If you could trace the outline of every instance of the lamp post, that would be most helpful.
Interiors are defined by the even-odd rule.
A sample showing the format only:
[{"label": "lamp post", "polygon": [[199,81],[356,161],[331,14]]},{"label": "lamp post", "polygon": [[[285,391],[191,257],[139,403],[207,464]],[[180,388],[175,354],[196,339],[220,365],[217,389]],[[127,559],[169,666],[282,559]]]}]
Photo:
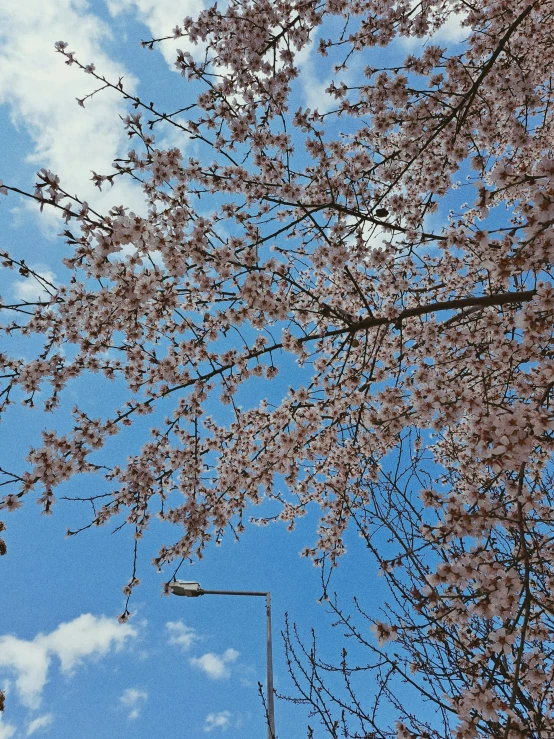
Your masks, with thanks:
[{"label": "lamp post", "polygon": [[268,739],[276,739],[275,734],[273,679],[272,648],[271,621],[271,597],[270,592],[244,591],[210,590],[203,589],[198,582],[189,582],[176,580],[169,584],[169,588],[170,592],[178,596],[197,597],[204,595],[221,595],[265,597],[266,601],[266,643],[267,665],[267,703],[268,725]]}]

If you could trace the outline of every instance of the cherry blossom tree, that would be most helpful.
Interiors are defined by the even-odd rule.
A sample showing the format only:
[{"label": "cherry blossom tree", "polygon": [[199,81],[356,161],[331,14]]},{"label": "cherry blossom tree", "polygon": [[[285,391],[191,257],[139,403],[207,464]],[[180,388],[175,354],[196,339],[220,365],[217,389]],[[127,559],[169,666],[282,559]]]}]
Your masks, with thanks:
[{"label": "cherry blossom tree", "polygon": [[[4,333],[41,342],[35,357],[28,361],[2,353],[2,410],[17,401],[55,413],[69,382],[93,372],[126,387],[127,397],[108,417],[93,417],[78,404],[68,432],[44,431],[41,446],[28,451],[28,470],[2,470],[8,490],[0,507],[13,511],[34,490],[45,513],[52,512],[55,488],[80,478],[98,472],[104,479],[86,528],[122,519],[138,543],[154,515],[181,528],[181,538],[160,550],[153,563],[160,568],[202,555],[203,548],[229,531],[237,538],[249,523],[286,522],[289,529],[313,507],[322,509],[316,538],[303,552],[324,568],[333,567],[344,553],[346,527],[356,527],[387,580],[394,598],[381,622],[359,609],[359,623],[329,594],[339,624],[373,655],[367,665],[328,665],[296,639],[291,625],[286,640],[289,665],[300,694],[331,737],[481,737],[546,739],[554,734],[554,555],[552,483],[554,356],[554,233],[553,79],[554,3],[549,0],[228,0],[178,24],[167,38],[142,42],[147,49],[177,39],[176,66],[185,80],[186,105],[168,112],[127,92],[123,80],[110,80],[60,41],[56,51],[98,84],[78,103],[86,108],[104,88],[119,92],[133,109],[123,123],[136,147],[106,175],[92,173],[99,189],[129,177],[141,186],[147,205],[141,216],[122,206],[102,214],[66,191],[55,174],[42,169],[32,199],[61,213],[71,254],[63,260],[72,277],[62,285],[49,282],[14,254],[3,253],[4,265],[41,284],[46,297],[38,302],[2,303]],[[311,55],[331,68],[327,102],[315,110],[298,107],[302,60],[311,44]],[[112,437],[162,407],[163,412],[139,452],[112,466],[104,457]],[[394,691],[398,681],[408,683],[438,710],[436,727],[405,708]],[[363,668],[378,676],[377,707],[365,707],[352,688],[352,675]],[[187,136],[196,156],[156,146],[156,131],[170,126]],[[440,30],[455,21],[465,33],[464,43],[440,43]],[[388,700],[399,716],[395,727],[380,723],[378,705]],[[343,681],[347,701],[324,686],[337,676]],[[381,46],[397,61],[383,68]],[[129,595],[139,580],[135,571],[124,591]],[[2,194],[24,191],[4,183]]]}]

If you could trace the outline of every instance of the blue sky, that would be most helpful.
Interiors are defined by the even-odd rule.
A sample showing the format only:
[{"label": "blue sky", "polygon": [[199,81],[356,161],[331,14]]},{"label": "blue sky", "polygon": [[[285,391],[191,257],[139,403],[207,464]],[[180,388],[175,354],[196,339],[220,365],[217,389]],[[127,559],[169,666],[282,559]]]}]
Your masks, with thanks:
[{"label": "blue sky", "polygon": [[[121,588],[130,576],[133,543],[127,535],[98,530],[67,539],[64,532],[86,522],[86,511],[61,502],[51,519],[42,517],[31,499],[22,510],[6,517],[8,555],[0,560],[2,603],[0,611],[0,683],[7,695],[7,708],[0,722],[0,739],[42,735],[64,739],[103,737],[186,737],[221,736],[257,739],[264,734],[264,719],[256,683],[265,680],[265,616],[263,599],[207,597],[194,600],[160,597],[162,576],[148,562],[159,544],[178,534],[155,527],[138,563],[142,584],[132,601],[133,619],[123,626],[115,621],[124,601]],[[117,116],[127,112],[120,98],[108,94],[96,97],[83,111],[74,100],[91,91],[91,79],[65,66],[53,43],[64,39],[83,62],[94,62],[98,70],[112,78],[123,74],[130,90],[154,96],[163,108],[182,104],[185,85],[172,67],[175,44],[154,52],[140,50],[139,39],[168,34],[177,22],[201,6],[194,0],[55,0],[27,0],[0,6],[0,100],[1,180],[31,191],[35,172],[43,166],[57,173],[66,187],[104,211],[117,202],[140,210],[141,193],[130,183],[118,181],[113,189],[100,194],[90,181],[90,170],[107,174],[114,157],[126,154],[127,142]],[[213,589],[271,590],[273,597],[275,685],[278,692],[292,692],[280,640],[286,610],[307,638],[313,625],[321,632],[324,655],[338,660],[343,641],[322,603],[318,572],[297,553],[314,539],[316,514],[305,517],[291,535],[281,526],[248,529],[239,544],[228,537],[220,547],[210,547],[201,562],[183,569],[179,575]],[[26,200],[11,196],[0,204],[0,248],[6,248],[51,279],[64,280],[61,260],[68,248],[54,235],[62,229],[54,213],[42,214]],[[383,595],[375,567],[363,552],[361,543],[351,534],[348,552],[333,580],[345,603],[356,593],[374,613]],[[40,413],[13,407],[0,430],[0,465],[22,469],[22,459],[46,422]],[[307,83],[298,85],[299,103],[307,107],[324,106],[326,79],[316,57],[306,52],[302,61]],[[279,739],[299,739],[307,735],[305,710],[277,700],[276,723]],[[0,292],[4,298],[33,298],[33,286],[6,270],[0,272]],[[92,405],[116,404],[89,380],[68,388],[67,408],[73,405],[72,396],[85,394]],[[187,148],[187,140],[171,131],[164,132],[165,143]],[[24,357],[31,347],[15,342],[6,348]],[[450,26],[444,37],[454,37],[456,29]]]}]

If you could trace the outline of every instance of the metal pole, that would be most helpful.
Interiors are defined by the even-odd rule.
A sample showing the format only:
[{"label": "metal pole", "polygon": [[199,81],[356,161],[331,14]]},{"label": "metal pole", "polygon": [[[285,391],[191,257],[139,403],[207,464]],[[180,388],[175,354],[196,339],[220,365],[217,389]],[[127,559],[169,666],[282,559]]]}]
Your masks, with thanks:
[{"label": "metal pole", "polygon": [[269,592],[266,595],[267,634],[267,700],[268,722],[268,739],[275,739],[274,697],[273,682],[272,646],[271,613],[271,596]]}]

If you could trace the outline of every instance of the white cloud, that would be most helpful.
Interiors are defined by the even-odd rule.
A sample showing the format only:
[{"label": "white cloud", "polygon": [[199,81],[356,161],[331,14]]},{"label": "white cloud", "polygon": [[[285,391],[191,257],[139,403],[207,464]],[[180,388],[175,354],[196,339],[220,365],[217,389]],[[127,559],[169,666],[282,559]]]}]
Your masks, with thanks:
[{"label": "white cloud", "polygon": [[[157,126],[155,131],[156,139],[156,145],[160,150],[164,150],[172,148],[178,148],[183,153],[186,148],[191,144],[191,139],[190,134],[167,121],[161,121]],[[175,116],[172,120],[179,125],[186,127],[188,121],[183,117],[179,116]]]},{"label": "white cloud", "polygon": [[[107,0],[108,10],[113,17],[122,13],[134,11],[141,22],[149,28],[153,38],[163,38],[171,35],[175,26],[181,24],[185,16],[196,16],[204,7],[202,0],[184,0],[177,4],[172,0]],[[164,41],[156,47],[161,51],[168,64],[173,70],[176,57],[176,48],[183,48],[185,40],[178,39],[177,41]]]},{"label": "white cloud", "polygon": [[133,688],[127,688],[120,697],[120,703],[125,707],[129,709],[128,719],[133,720],[138,719],[143,703],[148,699],[148,693],[144,690]]},{"label": "white cloud", "polygon": [[31,708],[37,707],[40,703],[41,693],[47,680],[47,675],[50,664],[50,657],[47,650],[36,645],[34,641],[24,641],[8,635],[0,637],[0,667],[8,667],[16,673],[15,686],[22,703]]},{"label": "white cloud", "polygon": [[[83,63],[94,62],[99,73],[116,82],[119,76],[124,76],[124,83],[129,91],[135,90],[136,81],[121,64],[109,58],[104,48],[111,35],[110,28],[90,11],[86,0],[60,0],[46,3],[42,0],[26,0],[22,2],[0,3],[0,104],[8,105],[12,123],[18,129],[24,129],[33,142],[27,160],[37,166],[53,170],[60,178],[62,187],[71,193],[75,193],[103,212],[116,203],[140,210],[143,197],[140,189],[125,178],[118,177],[112,190],[108,185],[101,194],[90,180],[92,170],[102,174],[110,174],[112,161],[128,151],[127,136],[118,118],[128,110],[122,96],[107,90],[87,102],[84,110],[76,104],[76,97],[81,98],[101,85],[74,66],[65,66],[63,57],[53,49],[55,41],[65,40]],[[59,230],[59,216],[51,209],[46,209],[38,222]],[[38,213],[35,203],[27,203],[28,207]]]},{"label": "white cloud", "polygon": [[[419,46],[426,41],[436,43],[440,41],[455,44],[463,42],[471,32],[471,29],[467,27],[462,27],[462,21],[467,17],[467,13],[450,13],[446,21],[436,32],[425,39],[426,38],[408,37],[400,37],[401,43],[405,46],[412,47]],[[413,8],[420,0],[412,0],[411,4]]]},{"label": "white cloud", "polygon": [[0,739],[10,739],[14,735],[16,731],[16,727],[12,724],[4,723],[2,718],[2,714],[0,714]]},{"label": "white cloud", "polygon": [[302,69],[312,56],[312,52],[315,48],[315,42],[318,37],[318,27],[312,30],[308,43],[299,50],[295,49],[294,51],[295,55],[295,65]]},{"label": "white cloud", "polygon": [[346,84],[352,84],[353,79],[356,75],[356,68],[349,68],[338,73],[329,73],[325,80],[320,80],[321,57],[316,53],[313,41],[298,53],[296,64],[301,67],[300,81],[304,97],[304,106],[312,111],[317,110],[321,115],[339,108],[341,102],[326,91],[332,80],[337,85],[342,82]]},{"label": "white cloud", "polygon": [[84,614],[70,622],[60,624],[57,629],[46,635],[40,634],[30,641],[23,640],[11,635],[0,636],[0,668],[4,667],[15,673],[15,687],[23,704],[35,710],[40,704],[43,689],[47,681],[52,655],[60,660],[62,672],[71,675],[75,668],[80,665],[85,657],[98,658],[114,650],[121,650],[127,639],[138,636],[136,629],[127,624],[119,624],[116,619],[112,619],[102,616],[96,617],[91,614]]},{"label": "white cloud", "polygon": [[210,652],[205,654],[198,658],[190,658],[191,665],[200,669],[210,678],[216,680],[230,678],[229,664],[235,662],[239,655],[239,652],[231,648],[225,651],[221,656]]},{"label": "white cloud", "polygon": [[315,64],[310,60],[304,64],[302,75],[302,80],[305,103],[305,107],[312,111],[317,110],[320,114],[324,114],[338,107],[339,102],[325,91],[329,87],[332,77],[322,82],[317,81],[317,74]]},{"label": "white cloud", "polygon": [[[356,231],[349,235],[345,240],[348,245],[353,247],[355,244],[356,237],[360,231],[368,256],[375,249],[381,249],[388,243],[395,243],[400,239],[402,235],[392,230],[386,230],[380,226],[366,220],[357,224]],[[359,220],[352,216],[348,216],[347,221],[348,225],[353,226]]]},{"label": "white cloud", "polygon": [[315,40],[317,36],[317,28],[307,45],[296,54],[295,63],[301,70],[300,77],[300,82],[304,99],[304,107],[313,110],[317,109],[322,114],[327,112],[337,105],[337,102],[329,95],[325,91],[334,77],[330,77],[325,81],[318,81],[317,61],[314,62],[314,55],[318,61],[322,58],[315,52]]},{"label": "white cloud", "polygon": [[214,729],[218,728],[224,731],[230,727],[232,715],[230,712],[225,710],[217,713],[212,713],[208,714],[205,720],[204,729],[205,732],[210,732]]},{"label": "white cloud", "polygon": [[134,706],[139,702],[147,699],[148,695],[145,691],[139,689],[133,688],[127,688],[120,697],[120,701],[123,705],[128,706]]},{"label": "white cloud", "polygon": [[127,624],[121,624],[115,619],[102,616],[96,617],[91,614],[84,614],[70,622],[61,624],[57,629],[44,637],[40,636],[36,638],[35,642],[44,643],[47,649],[59,657],[63,673],[71,673],[77,665],[81,664],[84,657],[95,656],[103,656],[114,649],[120,652],[127,638],[138,636],[135,628]]},{"label": "white cloud", "polygon": [[53,714],[46,714],[41,716],[40,716],[30,722],[27,731],[27,736],[30,736],[40,729],[45,728],[52,724],[53,720]]},{"label": "white cloud", "polygon": [[[41,282],[31,275],[23,280],[16,280],[12,285],[12,291],[15,297],[20,300],[30,302],[44,300],[48,300],[50,296],[49,292]],[[49,282],[54,284],[56,276],[47,266],[41,264],[37,265],[28,265],[32,270],[37,273]]]},{"label": "white cloud", "polygon": [[467,14],[456,13],[452,13],[443,25],[432,37],[434,41],[439,40],[451,41],[455,43],[460,43],[465,40],[471,31],[471,29],[467,27],[462,27],[462,22],[465,18]]},{"label": "white cloud", "polygon": [[186,626],[182,621],[178,621],[174,622],[166,622],[166,629],[170,632],[169,643],[180,646],[184,651],[188,651],[193,644],[201,638],[197,633],[194,628]]}]

